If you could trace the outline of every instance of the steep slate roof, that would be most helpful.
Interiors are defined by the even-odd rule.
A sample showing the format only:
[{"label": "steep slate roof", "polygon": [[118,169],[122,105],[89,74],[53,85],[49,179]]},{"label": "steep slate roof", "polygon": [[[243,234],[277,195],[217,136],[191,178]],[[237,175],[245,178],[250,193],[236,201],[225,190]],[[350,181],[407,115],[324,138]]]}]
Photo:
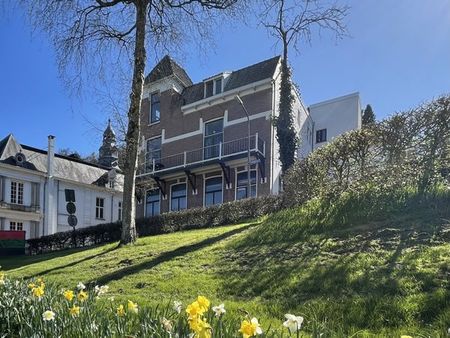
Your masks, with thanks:
[{"label": "steep slate roof", "polygon": [[[224,92],[229,91],[256,82],[273,77],[280,59],[280,55],[269,59],[258,63],[232,72],[227,79]],[[184,105],[191,104],[204,98],[204,86],[203,82],[200,82],[184,89],[182,96]]]},{"label": "steep slate roof", "polygon": [[[110,169],[102,166],[96,165],[74,158],[55,154],[54,161],[54,177],[87,184],[99,185],[100,179],[106,175]],[[0,142],[0,163],[16,165],[14,157],[18,152],[22,152],[26,158],[26,162],[22,167],[27,169],[47,173],[47,151],[28,146],[19,144],[11,134]],[[123,174],[117,174],[116,179],[116,183],[115,190],[123,191]]]},{"label": "steep slate roof", "polygon": [[152,70],[147,76],[145,80],[145,84],[157,81],[166,77],[174,75],[183,83],[183,85],[187,87],[192,85],[192,81],[183,68],[178,65],[175,61],[171,59],[169,55],[166,55]]}]

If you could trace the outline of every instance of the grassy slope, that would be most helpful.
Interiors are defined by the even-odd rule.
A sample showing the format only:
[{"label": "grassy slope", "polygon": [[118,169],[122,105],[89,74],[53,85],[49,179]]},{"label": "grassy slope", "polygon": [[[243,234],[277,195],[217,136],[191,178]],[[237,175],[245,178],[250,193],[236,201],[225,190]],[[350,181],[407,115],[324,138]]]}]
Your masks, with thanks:
[{"label": "grassy slope", "polygon": [[172,299],[179,299],[186,303],[199,294],[204,294],[215,302],[224,301],[229,310],[243,308],[263,319],[263,323],[278,323],[284,313],[290,312],[304,315],[307,320],[325,323],[324,327],[348,333],[366,328],[383,336],[424,332],[431,325],[442,332],[450,326],[450,235],[450,199],[446,196],[436,201],[421,203],[411,202],[409,207],[374,214],[366,219],[356,211],[369,206],[346,200],[341,204],[332,206],[312,203],[306,208],[286,211],[270,216],[259,224],[246,224],[141,238],[135,247],[116,248],[116,243],[81,251],[71,251],[34,257],[0,259],[0,264],[10,275],[25,277],[41,275],[67,286],[73,286],[79,281],[108,284],[116,297],[151,304],[165,303]]}]

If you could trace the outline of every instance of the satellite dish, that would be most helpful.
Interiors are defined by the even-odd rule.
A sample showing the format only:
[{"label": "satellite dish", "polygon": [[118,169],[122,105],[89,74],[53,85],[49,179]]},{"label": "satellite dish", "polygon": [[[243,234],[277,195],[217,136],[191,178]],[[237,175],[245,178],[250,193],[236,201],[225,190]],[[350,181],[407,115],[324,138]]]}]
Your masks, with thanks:
[{"label": "satellite dish", "polygon": [[26,156],[22,153],[20,152],[15,155],[15,160],[18,165],[22,166],[26,161]]}]

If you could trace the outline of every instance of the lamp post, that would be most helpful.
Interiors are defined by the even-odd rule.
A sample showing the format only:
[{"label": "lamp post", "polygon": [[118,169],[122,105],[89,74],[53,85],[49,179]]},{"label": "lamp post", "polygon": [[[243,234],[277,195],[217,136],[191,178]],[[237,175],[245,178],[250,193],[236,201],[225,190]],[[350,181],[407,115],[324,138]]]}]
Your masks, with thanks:
[{"label": "lamp post", "polygon": [[251,177],[250,172],[251,174],[250,167],[250,131],[250,119],[249,114],[242,100],[239,95],[235,95],[235,100],[240,104],[244,111],[246,115],[247,119],[247,136],[248,140],[247,155],[247,198],[251,198]]}]

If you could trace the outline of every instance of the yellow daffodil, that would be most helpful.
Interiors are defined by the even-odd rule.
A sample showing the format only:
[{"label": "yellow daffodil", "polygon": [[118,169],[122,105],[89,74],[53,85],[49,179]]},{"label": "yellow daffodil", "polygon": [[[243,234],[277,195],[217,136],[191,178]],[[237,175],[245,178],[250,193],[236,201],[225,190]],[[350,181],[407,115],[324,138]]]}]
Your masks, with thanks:
[{"label": "yellow daffodil", "polygon": [[414,338],[412,336],[408,335],[401,335],[401,338]]},{"label": "yellow daffodil", "polygon": [[210,304],[210,302],[206,297],[202,296],[198,296],[197,301],[200,307],[202,308],[204,312],[208,311]]},{"label": "yellow daffodil", "polygon": [[35,287],[32,289],[32,293],[34,297],[39,298],[41,298],[43,296],[45,292],[44,293],[44,288],[40,286],[41,287]]},{"label": "yellow daffodil", "polygon": [[251,321],[245,320],[241,323],[241,327],[239,331],[240,332],[241,332],[243,336],[243,338],[247,338],[262,334],[262,330],[256,318],[252,318]]},{"label": "yellow daffodil", "polygon": [[136,314],[138,313],[138,305],[135,303],[129,300],[128,301],[127,305],[128,311],[132,312]]},{"label": "yellow daffodil", "polygon": [[125,316],[125,310],[123,305],[122,304],[120,305],[119,306],[116,311],[118,316],[121,317]]},{"label": "yellow daffodil", "polygon": [[72,316],[75,317],[79,316],[80,312],[80,307],[75,305],[73,305],[70,309],[69,307],[69,311]]},{"label": "yellow daffodil", "polygon": [[55,318],[55,313],[52,311],[49,310],[45,311],[42,315],[44,321],[53,321]]},{"label": "yellow daffodil", "polygon": [[71,290],[67,290],[63,292],[63,295],[66,300],[71,301],[74,297],[74,292]]},{"label": "yellow daffodil", "polygon": [[201,315],[205,312],[198,302],[199,301],[194,301],[194,302],[187,306],[186,310],[187,314],[188,312],[189,318],[194,318]]},{"label": "yellow daffodil", "polygon": [[195,334],[194,336],[197,338],[211,338],[212,330],[210,325],[205,321],[199,317],[194,318],[189,320],[189,324],[190,328]]},{"label": "yellow daffodil", "polygon": [[86,292],[82,291],[80,291],[77,296],[77,299],[81,302],[83,302],[87,300],[88,298],[88,294]]},{"label": "yellow daffodil", "polygon": [[32,283],[29,283],[28,286],[29,289],[32,289],[36,287],[36,284]]}]

